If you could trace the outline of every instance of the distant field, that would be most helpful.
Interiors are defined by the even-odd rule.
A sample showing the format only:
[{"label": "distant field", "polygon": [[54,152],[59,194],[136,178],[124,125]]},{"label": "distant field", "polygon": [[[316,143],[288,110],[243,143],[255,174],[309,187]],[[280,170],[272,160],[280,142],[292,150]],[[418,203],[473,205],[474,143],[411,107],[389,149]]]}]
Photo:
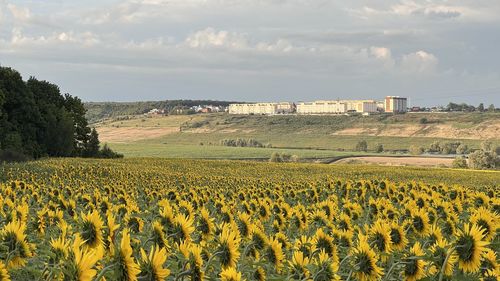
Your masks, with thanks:
[{"label": "distant field", "polygon": [[[500,145],[500,114],[496,113],[487,114],[473,113],[451,113],[449,114],[421,114],[358,116],[239,116],[224,114],[207,114],[152,117],[139,116],[123,117],[95,124],[102,140],[118,151],[130,157],[152,156],[182,158],[229,158],[233,159],[252,158],[267,158],[277,149],[281,152],[307,158],[323,158],[358,154],[351,152],[359,140],[367,140],[369,150],[373,150],[377,144],[382,144],[389,153],[406,150],[412,145],[428,146],[434,141],[461,141],[476,149],[484,139],[490,139],[495,143]],[[274,148],[238,148],[218,146],[222,139],[253,138],[265,144],[270,143]],[[422,118],[426,118],[426,124],[420,124]]]}]

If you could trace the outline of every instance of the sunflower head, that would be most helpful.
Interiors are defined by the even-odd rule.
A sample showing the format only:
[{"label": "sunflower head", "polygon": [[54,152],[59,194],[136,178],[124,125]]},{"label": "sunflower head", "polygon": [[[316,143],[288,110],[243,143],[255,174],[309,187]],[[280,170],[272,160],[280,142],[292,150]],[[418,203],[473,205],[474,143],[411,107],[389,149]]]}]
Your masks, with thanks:
[{"label": "sunflower head", "polygon": [[459,264],[459,268],[466,272],[471,272],[471,273],[479,271],[481,263],[481,258],[482,254],[486,251],[486,246],[489,243],[483,240],[484,234],[484,230],[480,229],[478,225],[473,225],[465,224],[464,229],[460,231],[456,240],[456,250],[458,257]]}]

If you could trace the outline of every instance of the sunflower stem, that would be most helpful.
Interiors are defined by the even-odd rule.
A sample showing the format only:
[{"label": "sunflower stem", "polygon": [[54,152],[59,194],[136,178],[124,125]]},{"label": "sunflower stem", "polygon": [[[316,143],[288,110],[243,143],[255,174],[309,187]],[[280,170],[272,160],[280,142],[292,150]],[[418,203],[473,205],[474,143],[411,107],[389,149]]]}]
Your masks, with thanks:
[{"label": "sunflower stem", "polygon": [[455,247],[452,247],[447,254],[447,255],[441,268],[439,276],[439,281],[442,281],[444,276],[444,272],[449,259],[451,256],[455,249]]},{"label": "sunflower stem", "polygon": [[184,277],[185,276],[189,275],[191,273],[191,269],[189,269],[180,273],[176,276],[175,281],[178,281],[179,279]]},{"label": "sunflower stem", "polygon": [[398,265],[402,263],[400,262],[397,262],[393,263],[386,275],[384,279],[382,280],[384,281],[389,280],[390,276],[390,273],[391,275],[393,269]]},{"label": "sunflower stem", "polygon": [[347,279],[346,280],[346,281],[350,281],[351,277],[352,277],[353,271],[351,270],[349,274]]},{"label": "sunflower stem", "polygon": [[114,264],[109,265],[103,268],[100,272],[95,279],[95,281],[99,281],[104,275],[107,271],[117,265],[118,265],[118,263],[114,263]]}]

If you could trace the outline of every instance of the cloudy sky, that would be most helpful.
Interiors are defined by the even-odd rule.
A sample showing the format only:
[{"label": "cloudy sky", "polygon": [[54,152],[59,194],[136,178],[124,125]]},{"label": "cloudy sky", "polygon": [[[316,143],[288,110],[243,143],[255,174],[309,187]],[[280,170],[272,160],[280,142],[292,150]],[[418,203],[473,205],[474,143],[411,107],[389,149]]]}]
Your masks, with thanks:
[{"label": "cloudy sky", "polygon": [[381,99],[386,95],[409,96],[413,105],[447,104],[449,100],[500,105],[500,0],[128,0],[120,1],[104,0],[64,1],[60,0],[26,1],[0,0],[0,65],[16,67],[27,79],[30,75],[59,84],[62,90],[81,97],[87,101],[123,101],[176,99],[180,98],[258,101],[285,100],[294,101],[318,99],[359,98]]}]

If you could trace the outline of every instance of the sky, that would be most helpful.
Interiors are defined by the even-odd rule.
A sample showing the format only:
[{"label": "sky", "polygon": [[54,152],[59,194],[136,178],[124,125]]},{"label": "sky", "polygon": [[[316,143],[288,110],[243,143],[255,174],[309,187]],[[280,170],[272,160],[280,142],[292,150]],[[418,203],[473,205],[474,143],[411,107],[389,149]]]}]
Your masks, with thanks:
[{"label": "sky", "polygon": [[0,65],[16,68],[26,79],[32,76],[58,84],[62,91],[81,97],[85,101],[126,101],[184,99],[203,99],[245,101],[303,101],[321,99],[382,99],[387,95],[409,96],[411,105],[444,105],[451,101],[500,105],[500,0],[127,0],[123,1],[103,0],[70,1],[54,0],[0,0]]}]

